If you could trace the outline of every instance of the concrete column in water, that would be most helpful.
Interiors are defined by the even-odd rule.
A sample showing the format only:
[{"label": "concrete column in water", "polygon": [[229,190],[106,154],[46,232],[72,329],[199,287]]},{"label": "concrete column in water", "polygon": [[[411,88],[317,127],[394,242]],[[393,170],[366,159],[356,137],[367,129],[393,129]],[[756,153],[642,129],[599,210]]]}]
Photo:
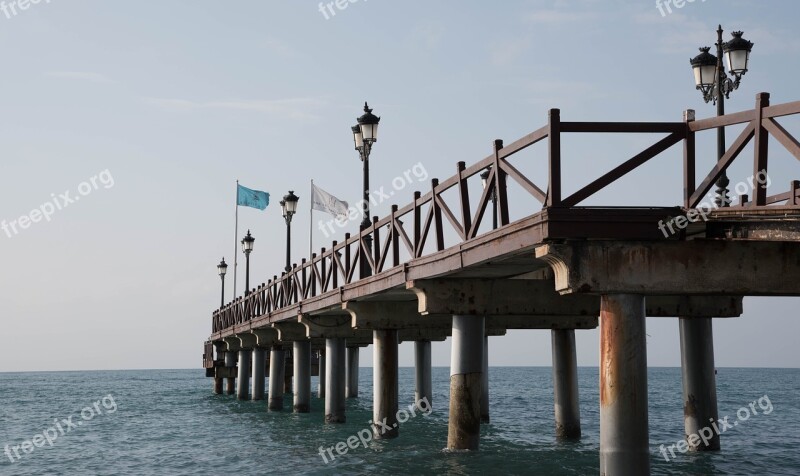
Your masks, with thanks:
[{"label": "concrete column in water", "polygon": [[[234,351],[225,351],[225,367],[231,368],[235,368],[237,365],[237,353]],[[226,393],[229,395],[233,395],[235,392],[235,377],[228,377],[226,381]]]},{"label": "concrete column in water", "polygon": [[292,353],[290,348],[290,350],[285,351],[284,357],[285,361],[284,374],[284,394],[293,394],[293,357]]},{"label": "concrete column in water", "polygon": [[264,348],[257,347],[252,350],[252,383],[251,398],[255,401],[264,399],[265,385],[265,376],[266,352]]},{"label": "concrete column in water", "polygon": [[247,400],[249,397],[249,392],[251,364],[252,352],[250,349],[239,349],[238,374],[237,398],[241,400]]},{"label": "concrete column in water", "polygon": [[[720,439],[718,434],[712,431],[710,435],[699,433],[703,428],[711,428],[711,422],[717,422],[718,418],[713,341],[712,318],[679,318],[683,392],[685,432],[690,451],[720,451]],[[705,438],[706,444],[700,438]]]},{"label": "concrete column in water", "polygon": [[449,416],[447,448],[477,450],[479,446],[481,402],[481,384],[483,363],[485,324],[485,318],[481,316],[464,316],[454,315],[452,325],[452,339]]},{"label": "concrete column in water", "polygon": [[318,377],[319,381],[318,388],[318,398],[325,398],[326,376],[326,362],[325,349],[319,350],[318,369]]},{"label": "concrete column in water", "polygon": [[650,474],[649,435],[648,430],[648,398],[644,296],[629,294],[601,295],[600,337],[600,476],[638,476]]},{"label": "concrete column in water", "polygon": [[283,409],[284,384],[285,362],[285,351],[279,346],[273,346],[270,353],[270,369],[269,382],[268,409],[274,411],[279,411]]},{"label": "concrete column in water", "polygon": [[348,347],[346,354],[346,398],[358,398],[359,363],[360,347]]},{"label": "concrete column in water", "polygon": [[309,340],[303,341],[294,341],[293,346],[294,350],[293,354],[294,376],[293,408],[296,413],[308,413],[310,409],[311,377],[311,344]]},{"label": "concrete column in water", "polygon": [[345,409],[345,364],[346,342],[346,338],[326,338],[326,360],[325,419],[326,423],[344,423],[346,420]]},{"label": "concrete column in water", "polygon": [[[223,393],[223,378],[214,376],[213,381],[213,393],[219,395]],[[213,346],[216,352],[217,360],[224,360],[225,356],[225,351],[221,349],[223,348],[223,344],[217,343]]]},{"label": "concrete column in water", "polygon": [[373,330],[373,357],[374,361],[373,376],[373,434],[376,439],[385,439],[394,438],[399,435],[399,425],[397,420],[398,406],[398,330]]},{"label": "concrete column in water", "polygon": [[576,352],[575,335],[574,329],[551,329],[553,369],[554,406],[556,429],[557,438],[574,439],[580,438],[581,434]]},{"label": "concrete column in water", "polygon": [[489,376],[488,353],[488,344],[489,346],[488,336],[484,334],[484,343],[482,361],[481,395],[481,423],[490,423],[489,398]]},{"label": "concrete column in water", "polygon": [[415,403],[422,401],[426,398],[429,406],[432,406],[432,385],[431,362],[431,341],[415,341]]}]

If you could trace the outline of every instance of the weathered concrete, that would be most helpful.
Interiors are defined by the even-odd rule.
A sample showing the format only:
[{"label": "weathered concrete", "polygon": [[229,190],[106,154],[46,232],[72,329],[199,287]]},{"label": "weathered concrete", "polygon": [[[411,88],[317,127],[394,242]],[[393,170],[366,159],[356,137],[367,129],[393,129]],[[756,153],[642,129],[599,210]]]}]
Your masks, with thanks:
[{"label": "weathered concrete", "polygon": [[359,360],[360,347],[352,347],[348,346],[346,353],[346,398],[358,398]]},{"label": "weathered concrete", "polygon": [[309,340],[300,340],[293,343],[294,384],[293,407],[295,412],[300,413],[306,413],[310,412],[311,386],[311,344]]},{"label": "weathered concrete", "polygon": [[[225,351],[225,366],[231,369],[236,368],[237,364],[237,352],[233,351]],[[228,377],[226,380],[226,394],[231,395],[235,393],[235,377]]]},{"label": "weathered concrete", "polygon": [[423,401],[427,399],[428,405],[432,408],[433,399],[432,398],[432,385],[431,346],[431,341],[427,340],[415,341],[415,403]]},{"label": "weathered concrete", "polygon": [[[631,293],[647,295],[659,294],[799,296],[800,289],[800,242],[763,242],[732,240],[708,240],[648,242],[626,241],[598,241],[586,240],[544,245],[536,248],[536,257],[544,260],[554,269],[556,290],[562,293],[593,293],[600,294]],[[675,316],[687,316],[681,312]]]},{"label": "weathered concrete", "polygon": [[399,435],[399,424],[397,420],[398,404],[398,330],[374,330],[373,357],[374,361],[373,376],[373,388],[374,392],[373,407],[373,434],[376,439],[385,439],[394,438]]},{"label": "weathered concrete", "polygon": [[265,387],[265,376],[266,354],[266,350],[256,346],[252,351],[252,380],[251,399],[255,401],[259,401],[264,399]]},{"label": "weathered concrete", "polygon": [[238,357],[238,371],[237,398],[240,400],[245,400],[249,399],[249,388],[250,382],[249,380],[252,362],[252,351],[248,349],[240,349]]},{"label": "weathered concrete", "polygon": [[284,392],[285,354],[285,351],[278,345],[272,347],[270,354],[270,369],[269,382],[268,409],[272,411],[279,411],[283,410]]},{"label": "weathered concrete", "polygon": [[477,450],[479,446],[480,424],[481,380],[482,375],[485,320],[484,316],[461,316],[455,315],[453,319],[451,362],[450,400],[447,448],[453,450],[465,449],[472,450]]},{"label": "weathered concrete", "polygon": [[344,338],[334,337],[326,339],[326,375],[325,406],[325,421],[328,423],[342,423],[346,422],[345,406],[345,360],[346,342]]},{"label": "weathered concrete", "polygon": [[[718,433],[705,431],[701,436],[700,431],[705,428],[710,428],[710,422],[718,421],[718,411],[716,389],[712,322],[712,318],[681,318],[679,322],[681,353],[685,432],[690,451],[718,451],[720,447],[720,438]],[[707,444],[699,438],[704,437]]]},{"label": "weathered concrete", "polygon": [[556,433],[557,438],[572,439],[580,438],[581,433],[579,399],[575,334],[575,330],[551,330],[552,347],[554,402]]},{"label": "weathered concrete", "polygon": [[601,299],[600,341],[600,476],[638,476],[650,474],[648,419],[648,396],[644,296],[630,295],[603,295]]}]

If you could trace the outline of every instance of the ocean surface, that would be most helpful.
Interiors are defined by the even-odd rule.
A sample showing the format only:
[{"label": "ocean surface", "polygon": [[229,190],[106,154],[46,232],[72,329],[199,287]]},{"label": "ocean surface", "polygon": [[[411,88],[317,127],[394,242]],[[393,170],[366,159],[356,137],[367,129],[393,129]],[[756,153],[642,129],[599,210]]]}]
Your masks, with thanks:
[{"label": "ocean surface", "polygon": [[[362,444],[326,464],[319,449],[331,447],[368,428],[372,413],[372,368],[360,369],[360,398],[347,401],[347,424],[323,424],[323,402],[316,397],[316,376],[312,383],[314,391],[311,414],[292,414],[288,397],[285,412],[266,412],[266,402],[237,401],[232,395],[213,396],[211,379],[205,378],[202,370],[23,373],[0,373],[0,443],[6,453],[0,461],[0,475],[146,475],[379,474],[501,474],[598,475],[599,438],[598,368],[579,368],[580,401],[583,438],[577,443],[559,443],[554,437],[551,370],[547,368],[493,367],[490,371],[490,398],[491,424],[483,427],[480,451],[472,453],[443,452],[447,437],[448,368],[434,368],[433,413],[429,416],[415,415],[402,425],[399,439]],[[684,436],[680,370],[676,368],[650,368],[649,373],[649,419],[653,474],[686,475],[800,475],[800,369],[720,369],[717,376],[720,417],[738,423],[722,435],[722,451],[714,454],[677,454],[667,462],[658,448],[675,444]],[[413,368],[400,368],[400,406],[413,403]]]}]

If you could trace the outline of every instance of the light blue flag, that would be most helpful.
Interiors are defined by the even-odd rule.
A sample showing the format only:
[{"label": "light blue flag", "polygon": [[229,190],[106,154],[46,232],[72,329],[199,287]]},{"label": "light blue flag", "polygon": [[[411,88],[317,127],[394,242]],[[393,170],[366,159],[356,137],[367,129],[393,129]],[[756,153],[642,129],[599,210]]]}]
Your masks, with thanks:
[{"label": "light blue flag", "polygon": [[269,205],[269,193],[250,189],[244,186],[238,185],[237,196],[237,205],[250,207],[263,210]]}]

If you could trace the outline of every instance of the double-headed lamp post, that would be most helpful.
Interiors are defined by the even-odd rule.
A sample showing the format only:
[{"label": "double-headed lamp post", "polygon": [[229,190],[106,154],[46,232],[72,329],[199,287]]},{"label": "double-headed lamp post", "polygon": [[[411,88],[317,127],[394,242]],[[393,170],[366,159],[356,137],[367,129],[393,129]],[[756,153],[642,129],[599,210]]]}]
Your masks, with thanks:
[{"label": "double-headed lamp post", "polygon": [[245,295],[249,294],[250,290],[249,283],[250,274],[249,257],[253,249],[253,245],[255,240],[250,233],[250,230],[248,230],[247,235],[243,238],[241,242],[243,251],[245,255],[246,259],[246,284]]},{"label": "double-headed lamp post", "polygon": [[[351,128],[353,134],[355,146],[363,163],[363,219],[361,225],[361,231],[365,230],[370,226],[369,209],[370,194],[369,179],[369,158],[373,144],[377,141],[377,136],[380,117],[374,115],[365,101],[364,110],[364,114],[357,119],[357,124]],[[366,249],[360,257],[362,278],[368,277],[371,273],[366,258]],[[365,240],[366,248],[369,249],[371,245],[371,240],[368,236]]]},{"label": "double-headed lamp post", "polygon": [[[754,43],[743,39],[741,30],[733,32],[731,41],[723,42],[723,31],[721,25],[717,29],[716,57],[710,53],[710,47],[700,48],[701,53],[690,61],[694,74],[696,89],[700,90],[706,103],[713,102],[717,104],[717,116],[725,115],[724,100],[729,97],[731,92],[738,89],[742,77],[748,72],[750,54]],[[717,195],[715,202],[718,207],[725,207],[729,206],[728,190],[729,180],[725,171],[717,181]],[[718,127],[718,161],[723,157],[726,151],[725,131],[723,127]],[[723,65],[723,55],[725,56],[728,68],[733,79],[729,78]]]},{"label": "double-headed lamp post", "polygon": [[228,265],[226,263],[223,257],[220,263],[217,265],[218,273],[221,279],[221,303],[220,308],[224,307],[225,301],[225,277],[227,270]]},{"label": "double-headed lamp post", "polygon": [[[493,229],[498,229],[497,208],[497,196],[496,187],[493,187],[491,191],[490,200],[492,201],[492,205]],[[488,167],[480,176],[484,190],[488,185],[488,179],[491,172],[491,167]]]},{"label": "double-headed lamp post", "polygon": [[283,199],[280,203],[285,221],[287,226],[286,251],[286,264],[285,269],[287,273],[291,270],[290,256],[291,254],[291,222],[294,215],[296,213],[299,197],[295,195],[293,191],[289,191],[289,193],[283,197]]}]

